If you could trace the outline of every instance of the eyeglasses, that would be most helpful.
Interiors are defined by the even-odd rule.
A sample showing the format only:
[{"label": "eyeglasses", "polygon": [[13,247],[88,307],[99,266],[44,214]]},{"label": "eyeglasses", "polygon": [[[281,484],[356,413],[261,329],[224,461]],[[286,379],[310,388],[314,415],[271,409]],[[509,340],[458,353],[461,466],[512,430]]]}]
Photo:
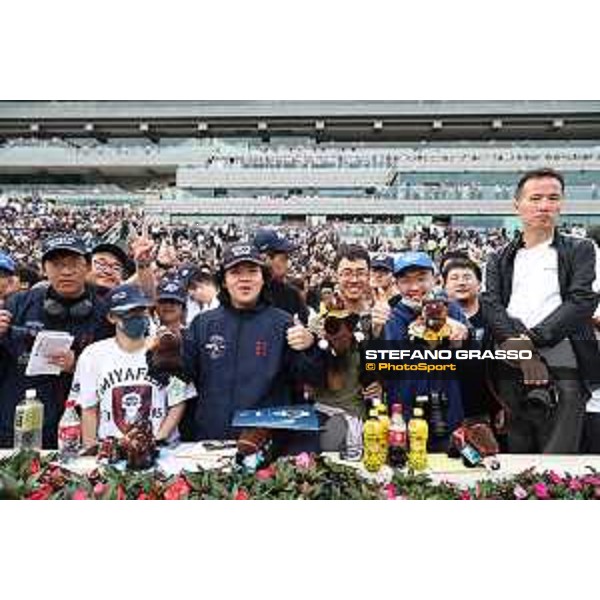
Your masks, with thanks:
[{"label": "eyeglasses", "polygon": [[120,276],[123,272],[123,269],[121,265],[117,263],[109,263],[103,260],[93,260],[92,263],[94,267],[101,271],[108,273],[114,273]]},{"label": "eyeglasses", "polygon": [[359,269],[355,270],[349,269],[342,269],[338,274],[340,278],[345,279],[352,279],[350,278],[363,279],[368,278],[370,272],[366,269]]}]

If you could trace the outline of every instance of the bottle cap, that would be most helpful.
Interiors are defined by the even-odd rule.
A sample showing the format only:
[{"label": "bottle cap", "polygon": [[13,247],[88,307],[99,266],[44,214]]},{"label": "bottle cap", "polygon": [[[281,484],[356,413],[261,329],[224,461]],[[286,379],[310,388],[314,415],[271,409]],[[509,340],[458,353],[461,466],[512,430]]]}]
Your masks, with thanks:
[{"label": "bottle cap", "polygon": [[28,399],[32,399],[37,397],[37,393],[36,389],[27,389],[25,393],[25,398]]},{"label": "bottle cap", "polygon": [[74,400],[70,399],[65,402],[65,408],[75,408],[76,404],[76,403]]},{"label": "bottle cap", "polygon": [[403,411],[403,407],[401,403],[394,403],[391,408],[392,414],[401,414]]},{"label": "bottle cap", "polygon": [[418,407],[414,408],[414,413],[413,413],[415,417],[421,417],[423,416],[423,412],[422,408]]},{"label": "bottle cap", "polygon": [[369,412],[369,416],[373,418],[378,418],[378,412],[376,409],[372,408]]}]

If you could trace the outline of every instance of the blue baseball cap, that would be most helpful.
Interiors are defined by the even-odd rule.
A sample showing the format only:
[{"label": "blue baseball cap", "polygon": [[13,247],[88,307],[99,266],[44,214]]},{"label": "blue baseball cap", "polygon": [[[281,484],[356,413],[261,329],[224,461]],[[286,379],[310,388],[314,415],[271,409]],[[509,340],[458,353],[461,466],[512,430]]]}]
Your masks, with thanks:
[{"label": "blue baseball cap", "polygon": [[406,252],[397,256],[394,262],[394,275],[398,276],[408,269],[415,268],[428,269],[435,273],[435,266],[429,255],[423,252]]},{"label": "blue baseball cap", "polygon": [[89,253],[88,248],[86,244],[81,237],[67,233],[63,233],[47,238],[42,245],[42,262],[43,262],[51,258],[51,255],[60,252],[66,252],[76,254],[87,257]]},{"label": "blue baseball cap", "polygon": [[372,269],[384,269],[393,273],[394,269],[394,260],[391,255],[381,254],[376,254],[371,260],[370,264]]},{"label": "blue baseball cap", "polygon": [[0,251],[0,271],[6,271],[13,275],[16,271],[16,264],[12,258],[6,253]]},{"label": "blue baseball cap", "polygon": [[117,314],[123,314],[136,308],[148,308],[154,305],[152,302],[143,292],[139,286],[128,284],[123,284],[112,289],[107,297],[109,312]]},{"label": "blue baseball cap", "polygon": [[282,233],[278,232],[273,229],[265,228],[258,230],[253,241],[255,247],[261,252],[273,252],[292,253],[297,247],[287,240]]},{"label": "blue baseball cap", "polygon": [[183,281],[179,279],[169,278],[165,278],[158,283],[157,290],[157,301],[175,301],[185,306],[187,303],[187,295]]}]

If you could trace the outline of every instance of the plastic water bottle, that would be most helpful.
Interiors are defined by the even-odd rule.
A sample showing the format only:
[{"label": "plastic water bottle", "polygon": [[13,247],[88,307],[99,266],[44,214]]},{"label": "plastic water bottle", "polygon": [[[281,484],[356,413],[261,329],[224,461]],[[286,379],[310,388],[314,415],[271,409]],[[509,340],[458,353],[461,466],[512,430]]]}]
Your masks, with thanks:
[{"label": "plastic water bottle", "polygon": [[43,404],[37,397],[37,393],[35,389],[27,389],[23,400],[17,406],[15,410],[14,429],[14,445],[16,449],[23,450],[25,449],[42,450],[42,439],[44,408]]},{"label": "plastic water bottle", "polygon": [[380,470],[384,463],[382,448],[382,425],[379,419],[379,414],[378,409],[370,409],[369,418],[365,423],[363,429],[363,464],[367,471],[376,472]]},{"label": "plastic water bottle", "polygon": [[414,415],[409,422],[408,427],[409,443],[408,466],[415,471],[421,471],[426,469],[428,465],[427,445],[428,437],[428,425],[423,416],[423,410],[419,407],[414,408]]},{"label": "plastic water bottle", "polygon": [[75,402],[72,400],[67,400],[65,407],[65,411],[60,420],[58,428],[58,447],[61,460],[66,461],[71,460],[77,457],[81,448],[81,442],[82,432],[81,421],[75,407]]}]

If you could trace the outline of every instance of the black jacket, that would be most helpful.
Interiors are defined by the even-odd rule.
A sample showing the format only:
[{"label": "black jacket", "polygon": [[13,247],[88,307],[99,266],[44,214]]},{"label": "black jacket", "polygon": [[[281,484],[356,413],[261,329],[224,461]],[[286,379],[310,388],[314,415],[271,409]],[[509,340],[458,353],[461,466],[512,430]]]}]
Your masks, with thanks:
[{"label": "black jacket", "polygon": [[297,288],[285,281],[271,279],[269,286],[269,290],[271,298],[271,302],[274,307],[282,309],[292,315],[297,314],[301,322],[306,325],[308,322],[308,309]]},{"label": "black jacket", "polygon": [[600,380],[600,356],[594,334],[591,319],[600,298],[592,289],[595,276],[595,249],[592,241],[562,234],[556,231],[551,245],[557,250],[559,287],[563,303],[542,321],[530,330],[520,321],[509,316],[506,309],[509,303],[512,290],[514,263],[517,251],[524,246],[522,234],[518,234],[511,242],[489,257],[486,268],[486,288],[482,296],[482,302],[484,321],[490,329],[495,341],[501,343],[507,339],[523,333],[527,334],[538,348],[551,347],[567,337],[571,340],[576,355],[581,376],[588,381]]}]

